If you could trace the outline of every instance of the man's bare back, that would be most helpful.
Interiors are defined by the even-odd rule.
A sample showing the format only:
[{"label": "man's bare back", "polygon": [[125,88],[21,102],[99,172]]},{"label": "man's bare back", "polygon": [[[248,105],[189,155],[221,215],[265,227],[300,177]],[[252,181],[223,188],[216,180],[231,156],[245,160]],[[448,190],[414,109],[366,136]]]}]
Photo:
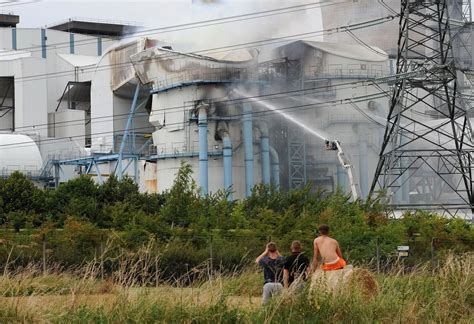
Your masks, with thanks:
[{"label": "man's bare back", "polygon": [[318,254],[322,257],[323,263],[330,263],[336,261],[338,257],[342,257],[338,242],[336,240],[324,235],[317,237],[314,241],[314,247],[318,250]]},{"label": "man's bare back", "polygon": [[318,256],[320,255],[322,259],[323,264],[321,269],[325,271],[330,270],[335,270],[344,268],[346,264],[342,257],[342,254],[337,240],[333,239],[329,237],[329,226],[323,224],[319,228],[320,236],[314,240],[313,270],[316,270],[318,263]]}]

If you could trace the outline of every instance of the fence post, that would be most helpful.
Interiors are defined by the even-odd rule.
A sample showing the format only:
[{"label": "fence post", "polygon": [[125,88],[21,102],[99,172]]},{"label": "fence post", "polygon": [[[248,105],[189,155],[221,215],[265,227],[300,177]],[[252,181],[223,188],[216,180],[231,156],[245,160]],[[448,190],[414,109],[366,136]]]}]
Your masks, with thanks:
[{"label": "fence post", "polygon": [[100,262],[101,280],[105,279],[104,278],[104,251],[103,240],[103,236],[101,235],[100,250]]},{"label": "fence post", "polygon": [[377,237],[376,242],[376,261],[377,273],[380,273],[380,253],[379,240]]},{"label": "fence post", "polygon": [[435,238],[433,237],[431,241],[431,261],[433,269],[434,271],[435,267]]},{"label": "fence post", "polygon": [[158,258],[156,255],[155,260],[155,284],[157,288],[159,285],[159,275],[158,270],[159,272],[158,267]]},{"label": "fence post", "polygon": [[46,237],[44,233],[42,236],[42,259],[43,271],[43,275],[46,275],[47,270],[46,267]]},{"label": "fence post", "polygon": [[213,240],[212,235],[211,233],[210,240],[210,267],[209,276],[210,280],[212,280],[213,264]]}]

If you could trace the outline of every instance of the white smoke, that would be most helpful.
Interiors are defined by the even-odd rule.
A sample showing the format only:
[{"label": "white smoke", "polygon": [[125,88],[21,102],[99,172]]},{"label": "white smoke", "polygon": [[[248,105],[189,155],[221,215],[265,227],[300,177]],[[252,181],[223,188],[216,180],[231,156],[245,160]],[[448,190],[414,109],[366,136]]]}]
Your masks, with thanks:
[{"label": "white smoke", "polygon": [[[223,24],[219,24],[203,27],[164,33],[160,33],[155,37],[172,45],[175,49],[183,51],[198,51],[270,39],[277,37],[284,37],[307,32],[321,30],[320,9],[306,9],[299,7],[297,11],[259,18],[245,19]],[[202,21],[257,12],[306,4],[314,4],[315,2],[296,0],[268,1],[263,0],[251,1],[222,0],[218,1],[198,1],[194,0],[191,5],[190,15],[192,22]]]}]

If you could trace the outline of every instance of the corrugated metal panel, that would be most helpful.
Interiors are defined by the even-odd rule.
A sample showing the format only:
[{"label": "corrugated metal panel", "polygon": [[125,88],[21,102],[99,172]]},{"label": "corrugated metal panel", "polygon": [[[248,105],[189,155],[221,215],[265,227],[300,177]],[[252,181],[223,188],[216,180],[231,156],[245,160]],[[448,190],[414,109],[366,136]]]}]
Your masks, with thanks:
[{"label": "corrugated metal panel", "polygon": [[131,56],[144,50],[147,43],[147,39],[143,38],[113,49],[107,54],[110,56],[110,63],[112,67],[110,70],[111,72],[111,86],[113,91],[117,90],[117,89],[128,82],[135,77],[135,71],[130,60]]}]

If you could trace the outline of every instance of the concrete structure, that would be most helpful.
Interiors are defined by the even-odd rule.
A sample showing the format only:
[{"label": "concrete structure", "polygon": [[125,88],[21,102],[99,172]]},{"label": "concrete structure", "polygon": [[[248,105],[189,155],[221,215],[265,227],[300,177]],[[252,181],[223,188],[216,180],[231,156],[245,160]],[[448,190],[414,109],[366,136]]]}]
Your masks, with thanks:
[{"label": "concrete structure", "polygon": [[[34,139],[40,149],[45,166],[50,159],[82,156],[87,154],[85,149],[91,146],[91,83],[103,50],[110,47],[115,41],[102,36],[91,36],[48,29],[16,28],[12,25],[0,28],[0,132],[7,133],[27,134]],[[65,180],[74,174],[75,168],[64,168]]]}]

